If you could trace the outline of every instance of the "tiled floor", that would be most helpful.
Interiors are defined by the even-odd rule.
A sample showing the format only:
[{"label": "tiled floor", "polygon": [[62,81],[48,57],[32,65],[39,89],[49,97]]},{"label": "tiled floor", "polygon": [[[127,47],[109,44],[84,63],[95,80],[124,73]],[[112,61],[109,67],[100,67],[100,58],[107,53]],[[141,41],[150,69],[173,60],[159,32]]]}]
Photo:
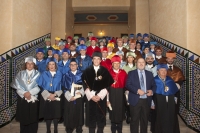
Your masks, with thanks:
[{"label": "tiled floor", "polygon": [[[19,123],[14,120],[11,123],[2,128],[0,128],[0,133],[20,133],[19,130]],[[179,117],[180,132],[183,133],[196,133],[196,132],[187,127],[181,119]],[[46,133],[46,127],[44,122],[40,123],[39,124],[38,133]],[[129,125],[124,122],[123,129],[123,133],[130,133],[129,126]],[[107,125],[104,130],[104,133],[108,133],[112,132],[110,130],[110,122],[111,121],[107,120]],[[66,133],[63,124],[59,124],[58,129],[59,129],[59,133]],[[88,133],[88,128],[84,126],[83,129],[84,130],[83,133]],[[150,128],[148,125],[148,130],[149,132],[147,133],[151,133],[149,129]],[[52,132],[53,130],[53,124],[52,126]]]}]

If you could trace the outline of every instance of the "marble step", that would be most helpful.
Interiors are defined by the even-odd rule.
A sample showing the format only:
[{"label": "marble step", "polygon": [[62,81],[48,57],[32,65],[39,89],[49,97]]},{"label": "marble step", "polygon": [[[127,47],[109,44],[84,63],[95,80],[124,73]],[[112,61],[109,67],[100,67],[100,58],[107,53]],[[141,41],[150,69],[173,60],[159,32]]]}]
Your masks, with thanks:
[{"label": "marble step", "polygon": [[[20,133],[20,131],[19,122],[16,122],[14,119],[12,122],[5,126],[1,128],[0,129],[0,133]],[[180,118],[179,117],[180,133],[196,133],[196,132],[188,128]],[[41,122],[40,124],[39,122],[38,133],[46,133],[46,126],[45,122]],[[128,123],[127,125],[125,121],[123,123],[123,133],[130,133],[130,126]],[[107,119],[106,127],[104,129],[104,133],[111,133],[110,128],[110,121],[111,120]],[[66,133],[65,130],[65,128],[63,124],[59,124],[58,127],[58,133]],[[83,133],[88,133],[88,128],[85,126],[83,126]],[[150,123],[148,123],[148,133],[152,133],[150,131]],[[51,130],[53,131],[53,123],[51,126]],[[76,131],[72,132],[75,133],[75,132]]]}]

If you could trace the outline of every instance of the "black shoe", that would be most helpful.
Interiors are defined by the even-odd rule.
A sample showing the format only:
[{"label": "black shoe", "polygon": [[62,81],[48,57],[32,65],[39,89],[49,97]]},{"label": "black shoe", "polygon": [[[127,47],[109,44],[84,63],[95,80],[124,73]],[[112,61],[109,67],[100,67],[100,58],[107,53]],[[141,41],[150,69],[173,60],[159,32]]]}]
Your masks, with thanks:
[{"label": "black shoe", "polygon": [[61,119],[57,122],[60,124],[64,122],[64,119],[63,118],[59,118]]},{"label": "black shoe", "polygon": [[127,117],[126,119],[126,123],[129,124],[130,124],[130,117]]},{"label": "black shoe", "polygon": [[40,123],[44,121],[44,119],[43,118],[39,119],[38,123],[39,122]]}]

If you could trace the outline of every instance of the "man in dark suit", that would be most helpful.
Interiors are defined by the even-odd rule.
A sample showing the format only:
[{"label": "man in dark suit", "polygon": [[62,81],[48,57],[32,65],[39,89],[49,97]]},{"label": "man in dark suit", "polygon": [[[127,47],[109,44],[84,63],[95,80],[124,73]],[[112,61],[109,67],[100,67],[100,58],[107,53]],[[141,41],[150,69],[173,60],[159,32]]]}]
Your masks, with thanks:
[{"label": "man in dark suit", "polygon": [[139,133],[139,122],[140,124],[140,133],[147,133],[147,130],[148,118],[151,104],[153,92],[155,92],[156,86],[153,75],[152,73],[146,70],[145,69],[145,61],[143,58],[139,58],[137,61],[137,69],[129,72],[126,84],[126,87],[129,91],[128,101],[130,105],[131,119],[130,125],[130,129],[131,133]]}]

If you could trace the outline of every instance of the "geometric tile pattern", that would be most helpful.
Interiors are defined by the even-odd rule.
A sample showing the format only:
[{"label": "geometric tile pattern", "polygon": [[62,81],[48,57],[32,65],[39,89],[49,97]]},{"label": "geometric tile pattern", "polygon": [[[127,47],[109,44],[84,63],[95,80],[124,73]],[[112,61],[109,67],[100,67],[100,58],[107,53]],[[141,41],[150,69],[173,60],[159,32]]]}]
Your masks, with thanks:
[{"label": "geometric tile pattern", "polygon": [[10,86],[9,88],[10,70],[10,60],[8,60],[0,64],[0,111],[4,110],[4,109],[9,107],[9,90]]},{"label": "geometric tile pattern", "polygon": [[200,93],[200,66],[197,64],[191,61],[189,61],[189,80],[190,78],[189,85],[189,99],[191,102],[189,104],[189,109],[195,113],[198,114],[200,114],[200,95],[199,97]]},{"label": "geometric tile pattern", "polygon": [[0,56],[0,63],[5,61],[23,52],[24,51],[25,51],[30,48],[40,43],[40,42],[44,42],[44,39],[51,36],[49,35],[51,34],[46,34],[48,35],[45,35],[41,37],[29,42],[19,46],[10,50],[6,52],[1,55]]},{"label": "geometric tile pattern", "polygon": [[24,64],[24,58],[28,56],[35,56],[35,49],[40,47],[44,47],[45,44],[44,41],[45,38],[50,37],[50,33],[34,40],[12,49],[8,51],[1,55],[0,56],[0,127],[1,127],[9,123],[14,117],[16,113],[17,96],[14,90],[10,87],[10,83],[11,83],[14,76],[21,70],[22,64]]},{"label": "geometric tile pattern", "polygon": [[177,65],[183,72],[186,78],[186,80],[182,86],[181,89],[180,109],[179,113],[183,120],[188,126],[189,127],[198,132],[200,132],[200,56],[190,51],[175,44],[157,36],[151,33],[150,37],[152,41],[156,41],[163,49],[163,54],[165,57],[165,53],[169,50],[174,50],[177,54],[177,58],[175,61],[175,65]]}]

